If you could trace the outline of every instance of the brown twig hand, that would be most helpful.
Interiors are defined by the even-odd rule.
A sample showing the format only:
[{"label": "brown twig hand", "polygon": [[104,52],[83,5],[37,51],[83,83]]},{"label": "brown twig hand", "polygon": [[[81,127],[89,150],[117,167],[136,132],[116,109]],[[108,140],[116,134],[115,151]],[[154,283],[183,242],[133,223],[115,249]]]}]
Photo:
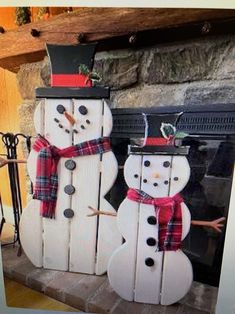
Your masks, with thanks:
[{"label": "brown twig hand", "polygon": [[224,222],[226,218],[225,217],[221,217],[212,221],[207,221],[193,220],[191,221],[192,225],[201,226],[209,227],[214,229],[216,231],[221,233],[222,232],[221,228],[224,227],[224,223],[222,222]]},{"label": "brown twig hand", "polygon": [[88,207],[92,212],[91,214],[87,214],[87,217],[89,217],[101,215],[117,216],[117,213],[108,212],[100,210],[94,209],[93,207],[89,206]]},{"label": "brown twig hand", "polygon": [[10,163],[24,163],[28,162],[26,160],[14,159],[5,159],[1,157],[0,158],[0,168]]}]

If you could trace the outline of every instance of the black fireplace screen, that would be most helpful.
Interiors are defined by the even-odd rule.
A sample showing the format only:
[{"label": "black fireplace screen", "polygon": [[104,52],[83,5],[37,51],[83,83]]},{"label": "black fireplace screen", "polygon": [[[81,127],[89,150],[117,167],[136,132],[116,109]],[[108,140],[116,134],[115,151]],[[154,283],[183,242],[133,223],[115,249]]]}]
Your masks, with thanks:
[{"label": "black fireplace screen", "polygon": [[[199,106],[185,107],[165,107],[146,109],[113,109],[114,123],[112,138],[113,149],[118,160],[119,166],[119,173],[116,182],[109,195],[112,204],[117,209],[121,202],[125,197],[127,189],[123,175],[123,166],[128,155],[127,148],[131,141],[144,137],[144,122],[142,113],[153,113],[184,112],[178,122],[177,128],[189,134],[183,141],[184,145],[190,146],[189,153],[187,157],[191,168],[191,176],[189,182],[181,193],[190,211],[193,220],[213,220],[222,217],[227,217],[231,190],[235,152],[235,106],[221,106],[220,105],[203,107]],[[209,284],[215,286],[219,286],[220,271],[222,260],[224,241],[226,229],[226,221],[221,233],[215,231],[211,228],[200,227],[192,225],[190,232],[184,241],[183,245],[183,249],[185,253],[190,259],[192,263],[194,272],[194,280]]]}]

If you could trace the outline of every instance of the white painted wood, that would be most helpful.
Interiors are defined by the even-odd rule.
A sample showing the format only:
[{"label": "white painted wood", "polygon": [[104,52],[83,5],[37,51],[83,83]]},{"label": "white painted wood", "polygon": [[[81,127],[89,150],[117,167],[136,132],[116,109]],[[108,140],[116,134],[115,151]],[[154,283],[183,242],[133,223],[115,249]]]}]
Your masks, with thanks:
[{"label": "white painted wood", "polygon": [[43,265],[42,230],[42,220],[40,214],[40,201],[36,200],[31,200],[23,211],[20,220],[20,238],[23,249],[25,253],[31,262],[37,267],[42,267]]},{"label": "white painted wood", "polygon": [[[45,268],[63,270],[68,270],[69,235],[69,220],[65,217],[63,213],[65,209],[70,207],[70,197],[64,191],[64,186],[71,183],[71,175],[70,171],[66,171],[64,166],[65,158],[61,158],[58,165],[57,170],[59,180],[59,184],[57,196],[56,216],[55,219],[43,219],[43,231],[44,229],[43,238],[44,242],[43,251],[43,262]],[[65,148],[72,145],[71,125],[64,115],[57,111],[57,105],[62,104],[69,114],[72,114],[72,104],[70,100],[66,99],[45,99],[44,118],[44,132],[45,138],[49,141],[51,145],[55,145],[59,148]],[[59,127],[57,122],[53,121],[56,117],[64,128]],[[70,134],[66,132],[65,129],[69,130]]]},{"label": "white painted wood", "polygon": [[35,129],[38,135],[39,134],[40,134],[44,136],[44,117],[45,99],[41,100],[40,101],[37,105],[34,114],[34,118],[33,118]]},{"label": "white painted wood", "polygon": [[[109,216],[105,215],[100,215],[98,219],[99,219],[99,227],[97,247],[97,251],[96,274],[99,275],[105,273],[107,269],[108,261],[114,250],[121,245],[122,241],[122,237],[118,230],[116,221],[116,217]],[[118,166],[117,161],[112,151],[106,153],[102,155],[101,174],[100,199],[100,210],[113,213],[117,213],[115,210],[110,203],[106,201],[104,197],[113,185],[115,181],[118,171]]]},{"label": "white painted wood", "polygon": [[[95,273],[96,253],[97,231],[97,217],[86,217],[90,212],[88,206],[98,209],[100,176],[101,168],[101,155],[92,155],[74,158],[77,162],[77,166],[73,173],[72,183],[76,187],[76,191],[72,199],[72,207],[75,212],[74,217],[71,222],[70,256],[70,271],[87,273],[91,274]],[[74,116],[76,120],[74,127],[79,133],[74,135],[74,144],[93,139],[98,138],[102,136],[103,105],[101,100],[78,100],[73,100],[74,106]],[[79,106],[85,106],[87,110],[87,115],[82,115],[79,111]],[[90,124],[86,123],[87,118],[90,122]],[[80,128],[83,125],[85,129]]]},{"label": "white painted wood", "polygon": [[182,241],[183,241],[189,232],[190,231],[191,223],[191,215],[189,210],[188,209],[188,208],[185,203],[181,203],[182,215]]},{"label": "white painted wood", "polygon": [[[44,118],[44,135],[46,139],[50,142],[50,144],[55,146],[59,148],[64,148],[68,147],[72,145],[72,132],[71,132],[72,128],[70,122],[66,119],[65,115],[58,112],[57,109],[57,105],[63,105],[67,112],[71,115],[73,109],[71,100],[67,99],[45,99]],[[54,121],[55,118],[59,120],[58,123]],[[67,133],[65,130],[67,129],[71,133]],[[60,128],[59,123],[63,126],[64,127]]]},{"label": "white painted wood", "polygon": [[110,110],[108,105],[106,101],[104,99],[103,101],[103,136],[106,137],[110,135],[112,130],[113,124],[113,120],[111,110]]},{"label": "white painted wood", "polygon": [[[173,156],[172,160],[171,175],[171,181],[169,193],[169,196],[172,196],[178,193],[183,190],[183,189],[186,185],[190,177],[190,168],[186,157],[182,156]],[[177,181],[173,178],[178,178],[178,180]]]},{"label": "white painted wood", "polygon": [[169,305],[174,303],[178,301],[183,298],[190,288],[193,278],[192,266],[189,260],[185,254],[180,250],[176,251],[169,251],[164,253],[164,258],[162,278],[162,282],[161,305]]},{"label": "white painted wood", "polygon": [[91,214],[88,206],[98,209],[99,180],[100,166],[100,155],[92,155],[90,156],[83,156],[78,158],[76,170],[73,171],[73,184],[76,190],[72,198],[72,207],[75,214],[71,222],[70,256],[70,271],[92,274],[95,272],[96,241],[97,217],[87,217],[87,214]]},{"label": "white painted wood", "polygon": [[[73,125],[73,129],[75,129],[79,132],[78,134],[74,134],[74,144],[80,143],[89,140],[101,137],[102,136],[103,114],[103,105],[102,100],[95,100],[91,99],[87,100],[83,99],[75,99],[73,100],[74,106],[74,116],[76,120],[76,122],[74,126]],[[79,112],[79,107],[84,105],[87,109],[87,114],[83,115]],[[90,124],[87,123],[86,120],[89,120]],[[86,127],[84,128],[86,129],[82,129],[82,126]]]},{"label": "white painted wood", "polygon": [[[117,223],[120,233],[124,238],[126,242],[116,250],[110,259],[108,266],[108,276],[111,285],[118,294],[123,298],[129,301],[133,301],[134,299],[136,264],[136,252],[138,237],[139,209],[140,205],[139,203],[132,201],[126,198],[121,204],[118,210]],[[141,171],[142,156],[130,155],[126,161],[124,169],[124,176],[127,183],[131,188],[140,189]],[[135,178],[134,174],[138,174],[138,178]]]},{"label": "white painted wood", "polygon": [[[151,237],[158,240],[158,229],[156,225],[152,225],[148,224],[147,219],[150,216],[155,216],[155,210],[153,205],[140,204],[139,221],[138,239],[137,252],[136,274],[135,287],[135,301],[153,304],[158,304],[160,297],[161,280],[162,270],[162,252],[156,252],[157,245],[153,246],[147,246],[146,240]],[[151,268],[145,265],[145,258],[151,258],[154,260],[154,264]]]},{"label": "white painted wood", "polygon": [[[171,156],[165,155],[149,155],[143,156],[142,174],[141,189],[142,190],[151,196],[155,198],[158,197],[164,197],[168,195],[169,190],[170,180],[169,181],[171,167],[170,166],[172,158]],[[146,167],[144,164],[146,160],[150,162],[150,166]],[[164,162],[169,162],[169,166],[168,167],[164,167]],[[158,186],[154,186],[154,182],[158,184]],[[147,182],[145,184],[144,181],[146,178]],[[164,183],[167,182],[167,184]]]},{"label": "white painted wood", "polygon": [[33,148],[30,152],[30,153],[27,160],[27,171],[29,175],[30,179],[34,185],[36,178],[36,170],[37,158],[38,154]]},{"label": "white painted wood", "polygon": [[[147,246],[146,241],[150,236],[157,239],[158,235],[157,226],[148,224],[146,219],[150,216],[155,216],[155,210],[153,205],[139,204],[139,213],[136,219],[135,230],[132,229],[128,230],[128,225],[127,218],[123,213],[129,209],[132,202],[126,198],[118,212],[118,224],[120,231],[126,239],[128,239],[126,243],[116,250],[110,260],[108,274],[111,285],[120,296],[129,301],[134,300],[138,302],[156,304],[160,303],[167,305],[176,302],[184,296],[190,288],[192,281],[192,267],[190,262],[181,250],[165,252],[156,252],[157,246]],[[155,155],[147,155],[142,157],[137,155],[131,155],[126,161],[124,169],[124,176],[129,188],[140,189],[154,198],[172,196],[181,191],[187,183],[190,175],[190,169],[186,158],[181,156]],[[182,239],[189,233],[191,217],[186,205],[182,202]],[[146,266],[145,261],[148,256],[154,260],[154,266],[150,267]],[[132,264],[135,255],[136,253],[136,260],[135,265]],[[129,246],[129,236],[133,244]],[[128,253],[128,249],[131,257],[127,259]],[[146,161],[151,163],[146,166]],[[176,176],[179,180],[173,180]],[[169,165],[165,167],[167,161]],[[133,297],[132,290],[135,292]],[[136,248],[133,248],[136,242]],[[157,182],[157,186],[153,185]]]},{"label": "white painted wood", "polygon": [[138,220],[139,204],[135,202],[125,199],[120,206],[118,211],[117,222],[120,233],[122,234],[126,242],[115,251],[114,252],[109,261],[108,268],[108,276],[110,284],[119,295],[124,299],[130,301],[134,300],[135,279],[136,257],[137,236],[138,226]]}]

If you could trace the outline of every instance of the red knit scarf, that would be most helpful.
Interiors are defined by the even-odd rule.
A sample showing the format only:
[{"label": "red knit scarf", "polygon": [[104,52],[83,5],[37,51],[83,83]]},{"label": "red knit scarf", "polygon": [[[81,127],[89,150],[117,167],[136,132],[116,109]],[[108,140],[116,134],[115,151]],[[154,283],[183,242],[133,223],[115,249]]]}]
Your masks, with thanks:
[{"label": "red knit scarf", "polygon": [[141,203],[154,205],[157,222],[158,230],[158,251],[173,251],[177,250],[181,248],[182,228],[182,217],[181,204],[183,200],[179,193],[173,196],[174,197],[154,198],[140,190],[136,190],[130,188],[127,193],[127,198],[133,201]]},{"label": "red knit scarf", "polygon": [[38,152],[39,152],[37,160],[36,180],[34,188],[34,193],[33,198],[35,199],[42,200],[41,205],[40,212],[43,217],[51,218],[55,218],[55,210],[57,197],[58,183],[57,165],[61,157],[69,158],[74,157],[87,155],[100,154],[111,150],[109,138],[105,137],[91,140],[72,146],[68,147],[64,149],[60,149],[52,145],[43,137],[39,136],[39,138],[34,142],[33,149]]}]

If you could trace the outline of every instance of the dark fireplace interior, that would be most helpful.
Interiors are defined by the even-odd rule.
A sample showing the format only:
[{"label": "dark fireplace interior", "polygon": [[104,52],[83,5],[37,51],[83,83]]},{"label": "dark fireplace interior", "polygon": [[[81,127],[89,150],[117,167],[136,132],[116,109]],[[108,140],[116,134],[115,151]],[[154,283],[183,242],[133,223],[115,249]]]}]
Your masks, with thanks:
[{"label": "dark fireplace interior", "polygon": [[[187,106],[128,109],[113,109],[112,111],[114,120],[113,131],[111,136],[113,148],[119,163],[119,171],[117,179],[108,197],[116,210],[125,197],[127,189],[123,175],[123,166],[128,155],[128,146],[132,141],[137,142],[144,137],[144,122],[142,113],[156,113],[183,112],[178,121],[177,129],[188,134],[181,143],[190,147],[188,157],[187,155],[191,170],[191,176],[189,182],[181,193],[190,211],[192,220],[213,220],[222,217],[227,217],[228,213],[232,181],[235,151],[235,106],[231,105],[201,106],[194,105],[192,106]],[[221,233],[215,231],[211,228],[200,227],[192,225],[189,233],[183,243],[183,250],[192,262],[194,275],[194,280],[214,286],[219,286],[220,271],[222,262],[223,250],[226,228],[226,221]]]}]

